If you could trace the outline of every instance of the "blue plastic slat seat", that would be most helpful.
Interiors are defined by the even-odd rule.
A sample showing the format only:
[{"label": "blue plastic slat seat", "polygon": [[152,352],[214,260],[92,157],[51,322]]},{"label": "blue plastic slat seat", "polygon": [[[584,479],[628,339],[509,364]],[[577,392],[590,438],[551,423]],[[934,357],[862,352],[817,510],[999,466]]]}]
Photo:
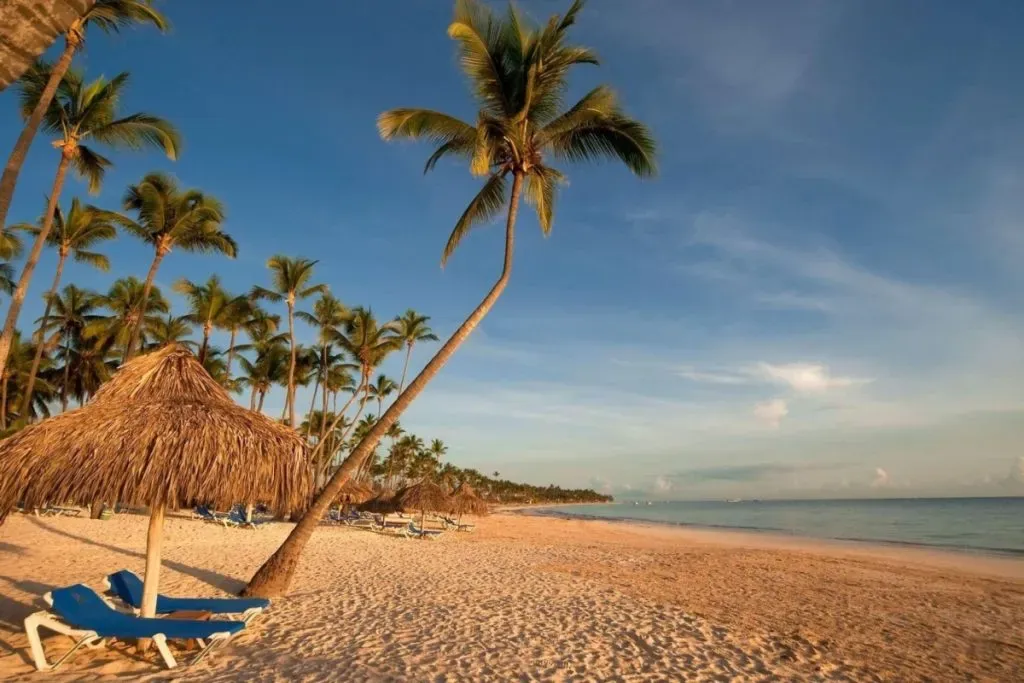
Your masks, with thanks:
[{"label": "blue plastic slat seat", "polygon": [[[159,615],[177,611],[198,610],[221,614],[241,613],[253,608],[266,609],[270,604],[270,600],[261,598],[181,598],[158,595],[156,611]],[[137,608],[141,607],[144,583],[132,571],[122,570],[108,576],[108,580],[115,595],[128,605]]]}]

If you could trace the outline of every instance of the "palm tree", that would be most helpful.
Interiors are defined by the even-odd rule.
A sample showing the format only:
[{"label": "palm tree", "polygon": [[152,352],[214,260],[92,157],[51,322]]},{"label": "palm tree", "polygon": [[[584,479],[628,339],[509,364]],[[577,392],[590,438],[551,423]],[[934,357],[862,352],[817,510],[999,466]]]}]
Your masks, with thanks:
[{"label": "palm tree", "polygon": [[[14,338],[8,363],[0,379],[0,429],[7,429],[9,422],[10,414],[10,406],[22,404],[32,360],[35,354],[35,344],[21,342],[20,332]],[[47,381],[40,379],[34,401],[29,402],[28,407],[15,413],[17,422],[23,424],[37,415],[49,416],[47,401],[54,395],[54,387]],[[47,357],[44,367],[51,362]]]},{"label": "palm tree", "polygon": [[[237,351],[236,337],[238,332],[246,329],[252,325],[259,325],[268,320],[268,314],[249,298],[244,296],[234,298],[222,320],[223,329],[229,332],[229,343],[226,361],[226,374],[231,377],[234,357]],[[273,326],[275,330],[279,321],[278,317],[274,316]]]},{"label": "palm tree", "polygon": [[[335,342],[356,361],[360,370],[360,378],[358,386],[349,400],[337,415],[335,420],[340,420],[356,397],[361,398],[353,423],[358,420],[369,396],[368,389],[370,376],[388,354],[400,348],[401,341],[397,336],[397,326],[393,321],[382,325],[378,323],[371,310],[361,307],[353,308],[345,324],[345,330],[335,335]],[[337,425],[332,425],[329,429],[333,431]]]},{"label": "palm tree", "polygon": [[428,449],[431,454],[439,463],[445,454],[447,454],[448,448],[441,439],[433,439]]},{"label": "palm tree", "polygon": [[[174,291],[185,296],[189,303],[191,310],[185,317],[188,321],[202,328],[202,342],[199,349],[198,359],[201,364],[205,362],[210,336],[214,328],[227,330],[234,321],[238,307],[248,307],[249,299],[243,296],[235,296],[227,292],[221,285],[220,278],[216,275],[211,275],[205,284],[197,284],[185,278],[180,279],[173,286]],[[225,362],[225,374],[228,368]]]},{"label": "palm tree", "polygon": [[[329,293],[324,293],[314,304],[312,313],[301,311],[296,312],[296,317],[316,328],[320,345],[320,357],[317,369],[319,382],[322,389],[322,404],[321,413],[326,415],[328,407],[328,395],[326,384],[330,372],[343,358],[339,355],[332,354],[332,342],[349,316],[349,311],[340,300]],[[342,369],[347,370],[356,367],[346,363]],[[321,434],[326,431],[326,424],[321,423]],[[315,387],[313,401],[316,395]]]},{"label": "palm tree", "polygon": [[[109,213],[92,206],[83,206],[78,199],[74,198],[66,215],[57,205],[53,218],[53,226],[46,243],[57,249],[58,259],[54,279],[50,289],[45,296],[46,303],[34,343],[36,351],[28,377],[26,391],[21,408],[22,414],[27,413],[44,348],[43,334],[53,301],[58,291],[67,257],[72,256],[75,261],[88,264],[104,272],[109,271],[110,261],[105,255],[88,250],[100,242],[113,239],[116,235],[116,229]],[[41,228],[28,225],[16,226],[31,233],[37,233]],[[41,218],[39,222],[43,223],[45,219]]]},{"label": "palm tree", "polygon": [[275,255],[268,260],[267,266],[271,271],[274,290],[270,290],[256,286],[252,293],[253,298],[263,298],[277,302],[284,300],[287,304],[290,347],[290,358],[286,398],[286,407],[290,425],[296,425],[294,400],[295,388],[295,369],[297,358],[297,349],[294,332],[295,302],[318,293],[327,293],[327,286],[322,284],[310,285],[314,266],[317,261],[300,258],[292,258],[281,255]]},{"label": "palm tree", "polygon": [[454,21],[447,32],[459,45],[462,65],[480,109],[476,127],[446,114],[424,109],[396,109],[382,114],[377,123],[383,139],[427,139],[440,145],[427,161],[428,170],[447,154],[470,159],[470,171],[488,178],[455,225],[441,258],[444,264],[471,228],[487,223],[506,207],[504,259],[501,274],[483,300],[444,344],[347,457],[279,549],[255,574],[244,592],[254,595],[280,594],[288,588],[304,546],[330,503],[387,431],[491,310],[507,285],[511,272],[515,223],[522,192],[535,208],[543,233],[551,232],[555,194],[563,175],[548,164],[548,159],[572,161],[619,160],[641,178],[655,173],[655,143],[647,128],[621,111],[613,91],[604,85],[594,89],[568,110],[561,111],[569,71],[575,65],[597,63],[592,50],[566,44],[566,33],[575,21],[583,1],[574,0],[563,17],[554,16],[543,28],[529,27],[512,6],[507,19],[501,20],[476,0],[456,0]]},{"label": "palm tree", "polygon": [[382,373],[377,376],[376,382],[368,385],[367,390],[367,394],[369,398],[376,398],[378,405],[378,414],[383,414],[383,401],[395,391],[396,385],[392,380]]},{"label": "palm tree", "polygon": [[[234,258],[237,253],[237,246],[233,238],[221,229],[225,216],[223,207],[217,199],[196,189],[181,190],[175,180],[165,173],[154,172],[146,175],[139,184],[128,188],[123,200],[123,209],[136,211],[138,222],[122,216],[121,224],[127,231],[154,247],[154,256],[144,286],[144,298],[152,286],[161,262],[176,247],[189,252],[215,252]],[[132,331],[127,349],[126,360],[134,354],[142,328],[137,325]]]},{"label": "palm tree", "polygon": [[251,388],[250,408],[262,413],[265,397],[274,384],[281,384],[286,381],[288,366],[288,351],[284,348],[283,341],[280,340],[266,348],[263,352],[258,354],[254,362],[240,355],[239,361],[245,375],[242,382]]},{"label": "palm tree", "polygon": [[0,180],[0,226],[5,225],[7,215],[20,171],[39,127],[43,122],[52,101],[77,51],[83,44],[88,27],[95,26],[106,33],[115,32],[134,24],[150,23],[161,31],[165,31],[168,25],[162,14],[152,7],[150,1],[130,0],[98,0],[67,27],[64,49],[52,68],[27,71],[28,77],[35,80],[32,84],[33,98],[31,106],[21,108],[25,124],[8,159]]},{"label": "palm tree", "polygon": [[117,354],[114,354],[114,338],[91,338],[86,334],[76,345],[72,346],[67,355],[63,355],[61,359],[69,371],[67,372],[66,395],[75,398],[81,406],[112,376],[118,365]]},{"label": "palm tree", "polygon": [[166,317],[153,319],[147,322],[144,334],[147,339],[145,349],[157,349],[172,344],[179,344],[194,349],[197,343],[189,338],[193,331],[193,325],[188,316],[176,317],[169,313]]},{"label": "palm tree", "polygon": [[406,354],[401,379],[396,393],[401,394],[405,384],[406,376],[413,348],[417,341],[438,341],[438,337],[434,334],[427,324],[431,317],[421,315],[412,309],[408,309],[404,314],[395,319],[399,326],[399,334],[406,349]]},{"label": "palm tree", "polygon": [[106,296],[102,297],[102,305],[112,314],[103,317],[88,325],[85,331],[86,336],[112,341],[112,345],[121,349],[121,361],[124,362],[127,358],[130,341],[137,328],[149,329],[154,325],[159,324],[160,318],[157,314],[168,314],[169,304],[157,287],[153,287],[147,292],[144,284],[133,276],[116,280]]},{"label": "palm tree", "polygon": [[[83,143],[91,139],[108,146],[134,148],[154,147],[162,149],[170,159],[176,158],[179,145],[178,133],[167,121],[149,114],[139,113],[118,117],[118,109],[128,78],[128,73],[122,73],[108,81],[101,77],[91,83],[84,83],[81,74],[75,70],[68,70],[43,119],[44,128],[58,136],[53,144],[62,152],[41,227],[14,291],[0,342],[0,373],[3,368],[13,333],[31,278],[49,234],[68,168],[73,167],[77,174],[87,179],[90,193],[99,191],[106,169],[113,163]],[[42,96],[42,88],[37,87],[38,76],[22,81],[22,112],[30,112]]]},{"label": "palm tree", "polygon": [[13,267],[7,261],[21,256],[23,245],[20,236],[5,226],[0,232],[0,290],[8,294],[12,293],[15,287]]},{"label": "palm tree", "polygon": [[69,378],[71,365],[68,361],[72,356],[72,349],[80,346],[84,343],[83,339],[85,328],[101,317],[95,313],[102,304],[102,297],[92,291],[80,289],[72,284],[64,287],[63,291],[52,295],[48,304],[52,304],[52,314],[48,315],[43,325],[45,333],[53,333],[59,346],[58,357],[63,358],[62,371],[62,379],[59,386],[62,411],[67,409]]}]

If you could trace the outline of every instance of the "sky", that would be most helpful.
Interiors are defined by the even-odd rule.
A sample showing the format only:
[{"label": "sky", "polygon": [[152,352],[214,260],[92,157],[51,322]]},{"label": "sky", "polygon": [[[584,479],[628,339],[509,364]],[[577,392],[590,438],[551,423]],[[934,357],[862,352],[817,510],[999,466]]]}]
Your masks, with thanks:
[{"label": "sky", "polygon": [[[570,97],[605,82],[617,89],[628,111],[651,126],[660,144],[660,175],[642,182],[617,165],[568,166],[551,236],[542,238],[534,215],[521,211],[511,285],[487,319],[400,421],[410,432],[447,442],[452,463],[535,483],[593,487],[626,498],[829,497],[1024,494],[1024,91],[1018,66],[1024,62],[1024,4],[983,0],[704,2],[676,0],[591,0],[573,31],[575,41],[596,48],[604,64],[575,72]],[[475,111],[448,37],[450,2],[328,3],[250,0],[242,13],[233,4],[180,0],[160,3],[174,25],[169,36],[141,28],[116,36],[93,34],[77,63],[92,77],[131,71],[124,111],[151,111],[176,123],[186,143],[177,163],[150,154],[119,152],[95,204],[116,208],[127,185],[158,168],[225,201],[229,215],[225,228],[240,244],[238,259],[173,252],[156,279],[165,294],[181,276],[200,281],[217,272],[233,292],[270,283],[264,262],[275,253],[319,259],[315,277],[347,304],[369,306],[383,319],[414,307],[444,338],[481,299],[501,269],[501,230],[492,225],[473,232],[442,271],[438,261],[449,231],[480,183],[454,159],[423,176],[427,145],[381,142],[374,127],[377,113],[398,106],[434,107],[473,121]],[[10,218],[30,221],[41,213],[58,155],[41,136],[24,167]],[[144,276],[152,253],[125,236],[106,248],[115,268],[105,275],[72,263],[64,280],[104,291],[117,276]],[[37,319],[55,258],[49,253],[39,267],[21,324]],[[0,93],[0,139],[15,140],[19,124],[13,92]],[[568,6],[563,0],[531,0],[519,6],[538,22]],[[86,196],[84,184],[72,179],[63,197]],[[425,345],[412,358],[418,370],[435,346]],[[282,410],[282,392],[266,401],[270,413]],[[397,377],[402,360],[394,357],[382,370]],[[313,332],[299,323],[298,340],[312,343]]]}]

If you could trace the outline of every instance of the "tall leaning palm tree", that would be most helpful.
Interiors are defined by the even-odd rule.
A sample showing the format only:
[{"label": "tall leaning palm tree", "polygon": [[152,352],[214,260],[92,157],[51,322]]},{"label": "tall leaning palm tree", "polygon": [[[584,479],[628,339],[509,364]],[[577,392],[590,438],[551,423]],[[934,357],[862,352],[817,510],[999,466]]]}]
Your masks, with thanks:
[{"label": "tall leaning palm tree", "polygon": [[0,226],[4,226],[20,171],[36,134],[59,87],[72,62],[75,55],[84,42],[88,28],[94,26],[106,33],[116,32],[134,24],[151,24],[161,31],[166,31],[168,24],[162,14],[152,7],[149,0],[97,0],[80,17],[71,22],[64,34],[65,47],[51,69],[26,71],[26,76],[34,80],[32,88],[39,95],[32,98],[31,107],[22,107],[25,124],[8,159],[0,180]]},{"label": "tall leaning palm tree", "polygon": [[[154,255],[144,284],[143,301],[148,300],[148,295],[163,259],[176,248],[191,252],[206,252],[221,253],[233,259],[237,253],[237,243],[221,228],[226,215],[221,204],[216,198],[195,189],[182,190],[171,176],[160,172],[153,172],[146,175],[139,184],[129,187],[123,199],[123,209],[137,212],[137,220],[121,217],[121,224],[124,229],[153,247]],[[138,324],[132,332],[126,352],[126,359],[131,358],[137,347],[142,328]]]},{"label": "tall leaning palm tree", "polygon": [[[77,70],[69,70],[65,75],[43,118],[44,129],[57,135],[53,144],[60,152],[60,159],[42,223],[13,295],[0,341],[0,374],[3,367],[22,305],[33,273],[48,237],[68,169],[73,167],[77,174],[87,179],[90,192],[95,193],[100,189],[105,172],[113,163],[84,143],[92,141],[114,147],[137,149],[151,147],[160,149],[171,159],[176,158],[179,146],[178,134],[170,124],[161,118],[145,113],[139,113],[121,116],[119,112],[121,99],[128,81],[128,74],[123,72],[109,81],[102,78],[86,84]],[[42,95],[41,90],[35,90],[31,80],[22,84],[22,109],[30,111]]]},{"label": "tall leaning palm tree", "polygon": [[286,393],[286,409],[290,425],[296,426],[295,391],[295,373],[297,358],[297,349],[294,331],[295,305],[298,300],[304,299],[318,293],[323,294],[328,292],[325,284],[310,285],[313,274],[313,268],[318,261],[301,258],[292,258],[282,255],[275,255],[266,262],[271,272],[273,289],[266,289],[258,286],[253,289],[251,297],[258,299],[262,298],[277,302],[285,301],[287,305],[290,346],[290,357]]},{"label": "tall leaning palm tree", "polygon": [[485,317],[506,288],[511,272],[515,227],[520,199],[524,196],[535,208],[542,231],[547,235],[552,227],[556,191],[563,175],[549,164],[552,160],[578,162],[608,159],[619,161],[642,178],[655,173],[655,143],[646,126],[624,114],[613,91],[604,85],[593,89],[574,105],[562,110],[569,71],[576,65],[598,63],[593,50],[567,43],[567,34],[584,3],[574,0],[564,15],[553,17],[544,27],[530,27],[511,5],[504,20],[476,0],[458,0],[448,33],[458,44],[462,66],[479,109],[476,126],[436,111],[424,109],[398,109],[382,113],[377,123],[383,139],[427,140],[439,145],[427,162],[428,171],[446,154],[469,159],[471,172],[487,179],[456,223],[442,254],[443,265],[472,228],[485,224],[505,209],[505,250],[501,274],[485,297],[349,454],[282,545],[254,575],[245,592],[254,595],[279,594],[287,590],[302,551],[329,504],[393,424]]},{"label": "tall leaning palm tree", "polygon": [[[116,229],[110,213],[91,206],[84,206],[74,197],[66,214],[57,206],[53,218],[53,226],[46,243],[57,249],[58,257],[54,279],[50,289],[45,296],[46,303],[41,321],[35,340],[35,356],[31,366],[21,407],[21,413],[26,415],[32,399],[35,382],[44,349],[43,336],[52,305],[59,289],[66,260],[70,255],[78,262],[88,264],[104,272],[109,271],[110,265],[108,257],[91,249],[99,243],[116,238]],[[19,227],[36,234],[41,228],[26,225]]]},{"label": "tall leaning palm tree", "polygon": [[399,328],[399,335],[406,350],[406,354],[402,374],[397,391],[400,395],[404,387],[409,364],[414,345],[418,342],[425,341],[438,341],[438,337],[433,332],[428,325],[430,317],[421,315],[412,309],[408,309],[403,315],[396,318]]}]

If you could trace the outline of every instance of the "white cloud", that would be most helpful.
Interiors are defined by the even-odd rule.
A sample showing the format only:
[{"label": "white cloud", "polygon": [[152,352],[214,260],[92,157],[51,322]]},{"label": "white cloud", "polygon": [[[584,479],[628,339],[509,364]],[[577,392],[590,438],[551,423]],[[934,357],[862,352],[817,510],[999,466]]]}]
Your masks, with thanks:
[{"label": "white cloud", "polygon": [[657,476],[654,481],[653,487],[653,491],[659,493],[666,493],[672,490],[673,486],[671,481],[667,478],[663,476]]},{"label": "white cloud", "polygon": [[759,403],[754,408],[753,412],[755,417],[760,421],[773,428],[777,428],[780,426],[782,419],[788,415],[789,411],[786,400],[780,398],[776,398],[771,400]]},{"label": "white cloud", "polygon": [[887,471],[880,467],[875,468],[875,477],[871,484],[871,488],[882,488],[890,485],[890,477]]},{"label": "white cloud", "polygon": [[827,367],[821,364],[807,363],[796,363],[777,365],[761,362],[758,366],[761,373],[769,380],[787,385],[798,393],[819,393],[834,389],[849,387],[870,382],[871,380],[851,377],[833,376]]},{"label": "white cloud", "polygon": [[700,383],[704,383],[730,385],[741,385],[751,383],[751,378],[748,373],[739,371],[704,371],[695,369],[691,367],[684,367],[678,371],[678,375],[685,379]]}]

